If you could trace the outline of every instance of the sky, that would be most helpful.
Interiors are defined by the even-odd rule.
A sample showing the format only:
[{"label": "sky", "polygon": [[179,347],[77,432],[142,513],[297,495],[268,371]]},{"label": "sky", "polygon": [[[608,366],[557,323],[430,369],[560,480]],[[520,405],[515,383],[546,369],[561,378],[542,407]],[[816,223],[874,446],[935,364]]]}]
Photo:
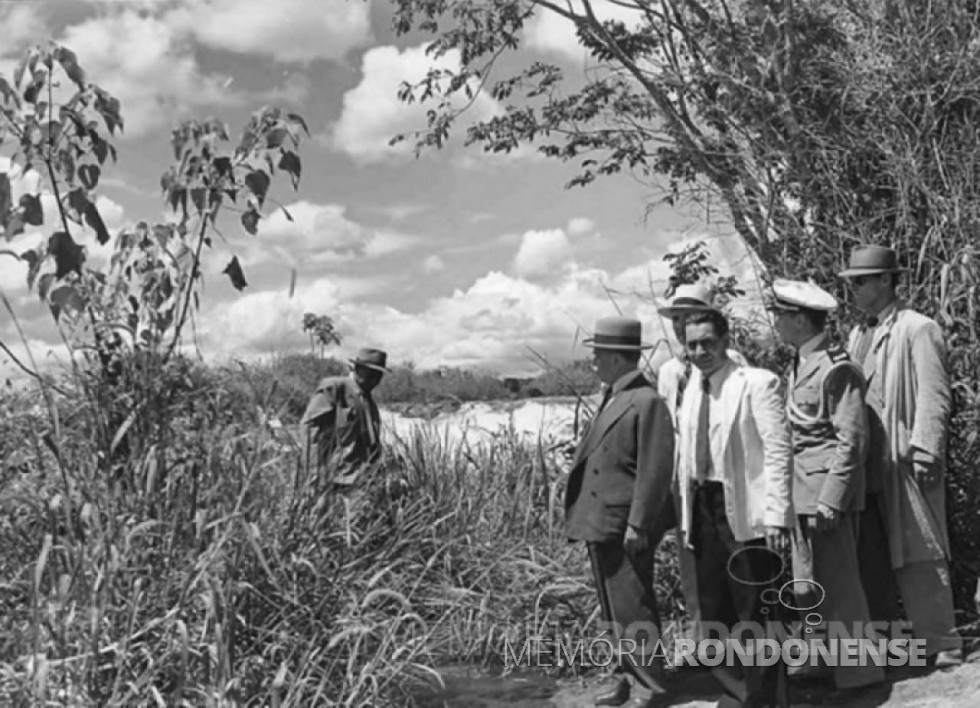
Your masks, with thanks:
[{"label": "sky", "polygon": [[[301,144],[302,179],[297,191],[281,178],[270,193],[293,217],[268,209],[254,237],[233,226],[203,254],[204,287],[194,340],[195,350],[208,361],[252,360],[310,349],[301,325],[304,312],[331,315],[344,341],[329,353],[346,358],[363,345],[386,349],[390,363],[489,370],[505,375],[531,375],[541,368],[538,354],[556,362],[589,356],[580,343],[598,317],[621,314],[640,318],[648,342],[663,342],[655,356],[665,356],[670,335],[655,310],[670,271],[662,256],[698,239],[708,239],[715,265],[753,287],[752,261],[726,227],[695,208],[649,207],[655,191],[628,175],[604,178],[585,188],[565,189],[576,168],[543,157],[531,146],[503,157],[462,145],[459,131],[445,148],[415,155],[410,146],[388,146],[393,134],[424,127],[424,106],[400,104],[396,93],[402,80],[419,80],[432,65],[422,34],[396,38],[390,29],[390,6],[386,0],[0,0],[0,74],[7,77],[26,48],[53,41],[73,49],[89,78],[120,99],[126,131],[116,139],[119,160],[107,168],[95,193],[100,212],[112,235],[140,221],[175,221],[163,202],[158,180],[171,161],[170,132],[182,119],[219,117],[237,138],[253,111],[270,104],[304,116],[312,135]],[[17,318],[0,308],[0,340],[26,361],[28,350],[39,367],[55,366],[68,360],[62,337],[45,305],[26,286],[26,263],[0,253],[0,285]],[[571,81],[581,81],[591,64],[563,19],[545,15],[532,20],[513,63],[541,60],[559,63]],[[0,249],[18,253],[41,244],[53,228],[47,225],[0,244]],[[233,254],[242,262],[248,286],[239,293],[221,272]],[[82,234],[90,265],[106,263],[112,249]],[[479,96],[468,112],[469,119],[487,118],[502,108],[488,96]],[[10,171],[10,142],[0,145],[0,172]],[[0,376],[15,376],[16,367],[0,352]],[[13,174],[16,191],[33,189],[30,178]],[[52,199],[43,199],[47,224],[53,223]],[[603,11],[630,22],[611,2]],[[452,69],[459,57],[442,59]]]}]

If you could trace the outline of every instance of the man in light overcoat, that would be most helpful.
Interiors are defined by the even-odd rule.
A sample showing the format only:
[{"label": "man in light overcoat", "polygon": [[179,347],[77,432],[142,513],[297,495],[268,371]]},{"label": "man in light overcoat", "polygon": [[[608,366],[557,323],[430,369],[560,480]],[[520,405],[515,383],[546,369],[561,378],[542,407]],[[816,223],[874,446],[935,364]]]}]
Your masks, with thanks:
[{"label": "man in light overcoat", "polygon": [[[937,322],[914,311],[897,297],[898,258],[896,250],[879,246],[864,246],[853,249],[848,269],[839,274],[849,280],[858,306],[869,316],[867,321],[851,330],[847,350],[865,372],[872,437],[869,459],[869,495],[858,541],[862,572],[868,599],[894,591],[880,582],[892,571],[913,636],[927,640],[927,658],[940,668],[962,663],[962,642],[956,631],[949,565],[949,548],[945,502],[945,473],[947,429],[951,403],[943,335]],[[876,537],[874,522],[879,517],[885,538]],[[881,568],[881,558],[891,561]]]},{"label": "man in light overcoat", "polygon": [[[584,342],[594,350],[595,369],[605,388],[604,399],[575,451],[565,496],[566,536],[572,541],[586,542],[603,620],[614,627],[613,641],[625,638],[637,643],[635,651],[619,657],[614,672],[595,695],[595,705],[647,706],[666,694],[661,667],[653,663],[660,627],[653,582],[655,546],[674,519],[670,490],[674,456],[674,433],[667,407],[638,367],[641,350],[651,347],[641,341],[641,323],[634,319],[615,317],[598,320],[593,337]],[[628,642],[615,645],[628,648]]]}]

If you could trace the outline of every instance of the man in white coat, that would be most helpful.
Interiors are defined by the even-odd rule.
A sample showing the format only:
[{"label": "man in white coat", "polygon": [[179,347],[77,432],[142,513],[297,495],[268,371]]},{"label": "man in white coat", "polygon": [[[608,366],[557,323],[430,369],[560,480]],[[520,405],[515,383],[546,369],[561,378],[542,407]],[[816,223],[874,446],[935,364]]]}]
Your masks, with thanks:
[{"label": "man in white coat", "polygon": [[[788,568],[790,533],[795,523],[792,495],[792,439],[777,375],[763,369],[737,366],[728,358],[728,320],[718,311],[691,313],[686,319],[686,350],[694,366],[678,415],[680,431],[678,480],[681,538],[694,549],[699,603],[702,621],[720,623],[729,628],[741,622],[764,623],[767,614],[762,591]],[[727,691],[719,705],[753,707],[777,704],[778,666],[715,667],[714,673]]]},{"label": "man in white coat", "polygon": [[[665,306],[658,308],[658,314],[670,319],[675,336],[680,346],[675,355],[661,365],[657,373],[657,392],[666,402],[675,430],[678,430],[678,410],[693,368],[685,347],[685,324],[688,315],[713,309],[713,291],[709,286],[702,284],[684,284],[677,287]],[[679,575],[681,587],[691,628],[696,632],[701,620],[699,606],[694,557],[690,548],[681,542],[679,527],[677,535]],[[738,366],[746,366],[746,361],[737,351],[728,349],[728,358]],[[693,639],[701,638],[694,633]],[[674,497],[678,496],[675,488]]]},{"label": "man in white coat", "polygon": [[[848,269],[839,274],[849,280],[858,306],[868,315],[868,320],[851,331],[847,350],[855,362],[862,364],[866,379],[871,434],[868,473],[868,495],[858,543],[863,579],[869,601],[895,590],[879,582],[889,575],[887,562],[882,569],[874,565],[882,559],[889,558],[907,619],[912,623],[913,636],[926,640],[926,657],[939,668],[962,663],[962,641],[956,631],[949,565],[949,546],[945,505],[945,471],[947,426],[951,403],[943,335],[938,323],[912,310],[896,296],[898,261],[896,250],[879,246],[864,246],[853,249]],[[874,537],[874,521],[880,517],[885,539]]]}]

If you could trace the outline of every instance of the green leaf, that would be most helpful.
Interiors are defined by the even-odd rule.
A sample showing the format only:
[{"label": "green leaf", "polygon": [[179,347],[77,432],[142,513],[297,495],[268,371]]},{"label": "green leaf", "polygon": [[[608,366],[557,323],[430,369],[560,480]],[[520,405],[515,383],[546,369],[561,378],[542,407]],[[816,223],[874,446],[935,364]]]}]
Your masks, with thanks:
[{"label": "green leaf", "polygon": [[88,201],[84,214],[84,219],[86,224],[95,231],[99,245],[105,245],[109,240],[110,236],[99,212],[93,202]]},{"label": "green leaf", "polygon": [[222,272],[228,275],[233,286],[240,291],[244,289],[247,285],[242,269],[237,257],[235,255]]},{"label": "green leaf", "polygon": [[199,212],[203,212],[207,206],[207,198],[208,190],[204,188],[192,188],[190,192],[191,201],[194,206]]},{"label": "green leaf", "polygon": [[78,171],[78,175],[79,179],[86,189],[93,190],[98,183],[100,173],[100,169],[98,166],[90,164],[79,166]]},{"label": "green leaf", "polygon": [[286,117],[289,121],[300,126],[309,138],[310,133],[306,123],[304,119],[300,115],[293,113],[288,113]]},{"label": "green leaf", "polygon": [[67,232],[56,232],[49,238],[48,247],[48,254],[54,257],[56,265],[55,278],[61,278],[72,272],[81,273],[81,267],[85,259],[84,248],[76,243]]},{"label": "green leaf", "polygon": [[5,237],[9,240],[18,235],[24,232],[24,224],[22,216],[19,213],[15,212],[9,216],[5,229]]},{"label": "green leaf", "polygon": [[62,284],[51,291],[49,296],[46,298],[52,313],[56,321],[59,319],[61,313],[65,311],[81,312],[85,304],[83,296],[73,285],[67,284]]},{"label": "green leaf", "polygon": [[257,231],[257,225],[261,215],[255,209],[250,209],[241,215],[241,222],[246,231],[247,232],[252,235],[256,235]]},{"label": "green leaf", "polygon": [[84,71],[78,64],[76,55],[69,49],[62,46],[57,46],[54,51],[54,57],[61,65],[69,79],[82,91],[85,87],[85,75]]},{"label": "green leaf", "polygon": [[269,130],[266,134],[266,141],[267,147],[271,149],[280,147],[284,141],[288,136],[288,131],[284,128],[280,127],[276,127]]},{"label": "green leaf", "polygon": [[270,176],[261,170],[254,170],[245,177],[245,183],[249,190],[257,197],[260,208],[262,206],[269,187],[271,182]]},{"label": "green leaf", "polygon": [[90,133],[90,137],[92,142],[92,148],[100,165],[104,164],[109,152],[110,147],[109,144],[95,133]]},{"label": "green leaf", "polygon": [[28,289],[32,288],[44,258],[45,254],[41,252],[40,249],[25,251],[20,257],[28,263],[28,270],[27,281]]},{"label": "green leaf", "polygon": [[294,189],[297,189],[301,173],[301,164],[299,156],[293,152],[284,150],[277,166],[290,175]]},{"label": "green leaf", "polygon": [[86,211],[89,202],[85,188],[79,187],[69,192],[67,199],[69,209],[74,212],[75,220],[81,222],[82,218]]},{"label": "green leaf", "polygon": [[42,276],[38,279],[38,293],[42,301],[46,301],[50,290],[57,278],[53,275],[49,273]]},{"label": "green leaf", "polygon": [[3,226],[5,230],[7,225],[9,212],[12,204],[12,193],[8,173],[0,173],[0,226]]},{"label": "green leaf", "polygon": [[28,225],[39,226],[43,224],[43,211],[40,199],[38,195],[28,194],[23,194],[18,202],[23,211],[23,219]]}]

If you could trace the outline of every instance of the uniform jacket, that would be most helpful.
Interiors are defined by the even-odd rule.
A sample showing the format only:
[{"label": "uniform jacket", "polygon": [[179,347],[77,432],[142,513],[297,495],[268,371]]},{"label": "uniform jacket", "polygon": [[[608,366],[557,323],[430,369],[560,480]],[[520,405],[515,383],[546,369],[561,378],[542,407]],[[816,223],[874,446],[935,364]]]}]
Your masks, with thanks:
[{"label": "uniform jacket", "polygon": [[[720,426],[719,449],[712,449],[712,458],[725,483],[726,515],[736,541],[742,542],[763,537],[766,526],[795,527],[792,494],[792,454],[791,435],[778,377],[769,371],[753,367],[738,367],[731,364],[719,393],[723,417],[713,419],[712,426]],[[694,494],[696,440],[701,391],[701,371],[695,368],[685,391],[680,414],[678,478],[681,513],[680,524],[685,543],[690,544]]]},{"label": "uniform jacket", "polygon": [[832,345],[826,333],[794,374],[791,370],[788,383],[787,410],[793,433],[794,471],[793,500],[796,514],[815,514],[817,504],[822,503],[841,512],[861,511],[864,506],[864,469],[867,451],[868,424],[864,393],[865,381],[862,369],[850,360],[843,348]]},{"label": "uniform jacket", "polygon": [[318,465],[338,483],[353,483],[362,469],[380,459],[380,416],[377,406],[371,398],[362,392],[351,377],[329,377],[321,380],[308,405],[302,421],[308,427],[316,445]]},{"label": "uniform jacket", "polygon": [[608,542],[622,537],[628,524],[653,533],[670,503],[670,485],[673,472],[674,434],[667,406],[641,372],[637,371],[614,382],[610,400],[594,419],[578,445],[571,469],[565,498],[566,534],[569,539],[594,542]]},{"label": "uniform jacket", "polygon": [[[880,413],[885,438],[881,448],[869,450],[869,462],[874,462],[878,471],[893,568],[901,567],[905,564],[948,557],[949,549],[946,520],[944,474],[939,483],[923,492],[916,483],[911,470],[911,458],[913,447],[929,453],[944,467],[948,420],[951,404],[944,342],[940,328],[936,322],[910,309],[900,301],[896,308],[879,323],[875,331],[865,369],[870,401],[875,398],[873,392],[879,392],[883,403]],[[860,328],[851,331],[849,349],[856,345]]]}]

